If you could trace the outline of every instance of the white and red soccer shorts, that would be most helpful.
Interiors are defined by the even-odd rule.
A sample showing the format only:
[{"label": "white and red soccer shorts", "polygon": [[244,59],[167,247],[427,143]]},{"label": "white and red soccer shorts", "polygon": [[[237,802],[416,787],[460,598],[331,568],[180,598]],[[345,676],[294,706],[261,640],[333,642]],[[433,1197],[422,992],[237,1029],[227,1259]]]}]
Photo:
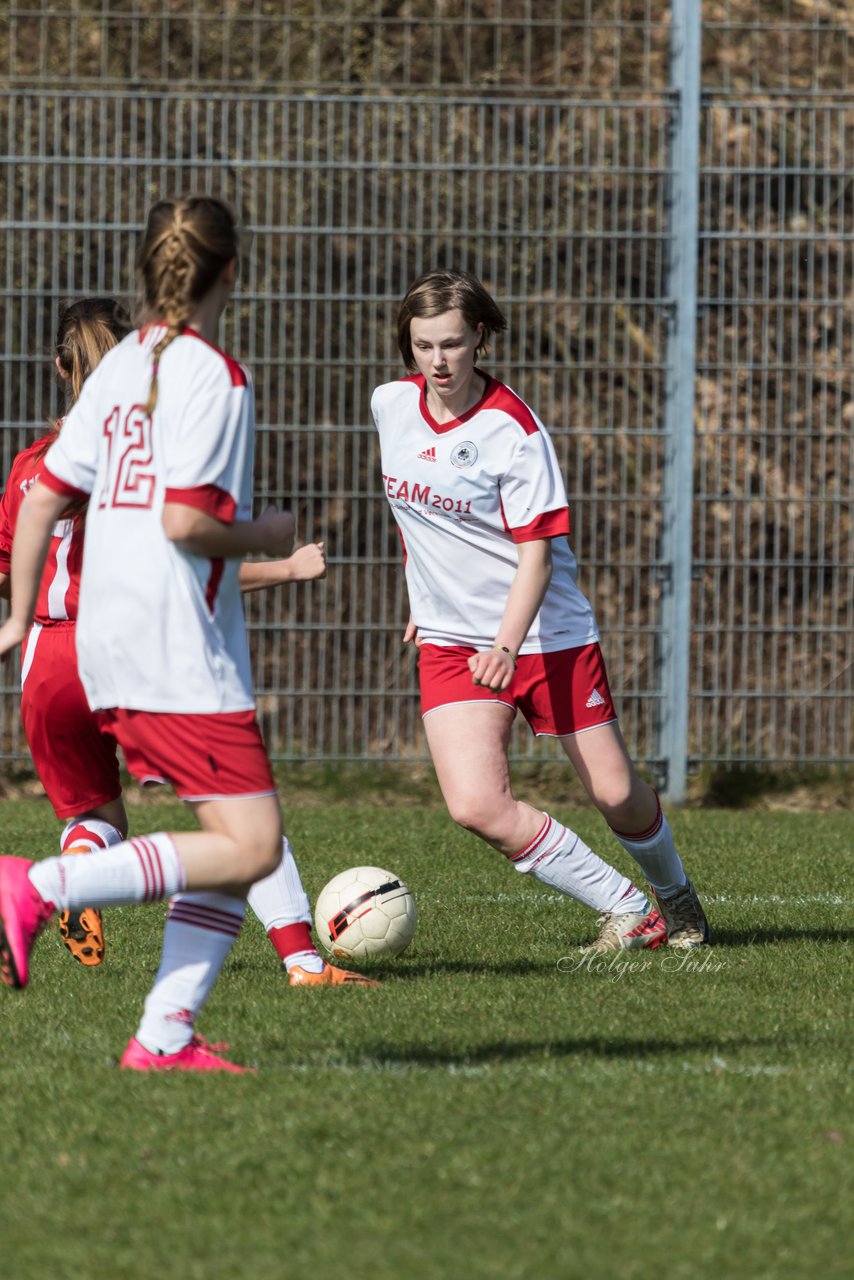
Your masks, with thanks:
[{"label": "white and red soccer shorts", "polygon": [[599,643],[560,651],[519,656],[513,679],[509,687],[498,694],[474,684],[467,660],[478,651],[468,646],[442,646],[426,643],[419,649],[419,669],[422,717],[445,705],[474,702],[499,703],[521,712],[537,736],[568,736],[618,720]]},{"label": "white and red soccer shorts", "polygon": [[32,627],[26,639],[22,656],[22,688],[21,711],[24,730],[35,768],[58,818],[64,820],[90,811],[117,798],[122,791],[116,741],[102,731],[95,714],[90,710],[77,670],[74,621],[61,621],[50,625]]},{"label": "white and red soccer shorts", "polygon": [[212,714],[152,712],[114,708],[96,712],[102,731],[116,739],[121,746],[129,772],[142,784],[170,783],[179,797],[189,802],[229,797],[251,797],[276,793],[276,789],[268,758],[254,710]]}]

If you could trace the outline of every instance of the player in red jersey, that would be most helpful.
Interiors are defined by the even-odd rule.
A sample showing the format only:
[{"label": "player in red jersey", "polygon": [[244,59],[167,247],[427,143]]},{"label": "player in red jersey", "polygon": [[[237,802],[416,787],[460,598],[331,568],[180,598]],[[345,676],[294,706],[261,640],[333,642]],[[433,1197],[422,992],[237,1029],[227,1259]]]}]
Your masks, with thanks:
[{"label": "player in red jersey", "polygon": [[[115,739],[101,732],[77,674],[75,628],[83,550],[85,510],[84,505],[55,525],[38,594],[33,625],[25,642],[22,659],[22,719],[33,762],[58,818],[64,822],[60,851],[80,853],[118,843],[127,836],[128,824],[122,797]],[[283,840],[282,863],[271,878],[252,887],[249,900],[288,972],[291,985],[349,985],[369,983],[363,976],[328,964],[319,955],[311,937],[311,911],[287,837]],[[130,319],[114,298],[92,297],[70,304],[60,315],[55,346],[55,367],[67,393],[67,411],[76,401],[86,379],[105,354],[132,331]],[[0,501],[0,595],[9,596],[8,577],[15,524],[24,495],[38,477],[43,457],[61,430],[61,419],[52,431],[16,456]],[[310,580],[326,575],[324,545],[310,542],[285,559],[241,563],[238,582],[243,593],[289,582]],[[89,907],[59,914],[60,933],[71,954],[87,967],[99,964],[105,955],[102,913]]]},{"label": "player in red jersey", "polygon": [[100,729],[118,741],[136,778],[167,780],[194,809],[202,831],[150,834],[95,851],[84,857],[0,858],[0,964],[6,984],[22,988],[28,983],[30,949],[55,911],[170,900],[161,963],[138,1028],[121,1059],[125,1069],[242,1072],[195,1034],[195,1021],[242,925],[248,890],[281,866],[283,832],[279,802],[254,712],[247,636],[240,603],[239,562],[248,555],[288,556],[293,546],[294,522],[290,513],[269,509],[256,519],[251,516],[254,427],[252,388],[245,368],[215,345],[217,325],[233,288],[238,256],[238,227],[228,206],[208,196],[159,201],[149,215],[138,264],[148,320],[104,356],[82,389],[20,507],[14,535],[11,615],[0,631],[0,655],[23,641],[31,623],[54,525],[73,502],[88,502],[76,632],[78,671]]},{"label": "player in red jersey", "polygon": [[[503,853],[516,868],[598,910],[601,925],[592,952],[670,946],[690,950],[708,941],[708,926],[699,900],[684,870],[656,794],[639,776],[625,748],[610,692],[592,608],[576,584],[576,564],[570,548],[567,500],[552,441],[534,412],[509,388],[476,367],[490,336],[507,327],[503,314],[480,282],[459,271],[434,271],[419,278],[407,292],[398,314],[398,344],[410,377],[376,388],[371,409],[380,435],[384,486],[404,544],[411,615],[404,639],[418,643],[422,707],[426,736],[442,791],[452,817]],[[519,709],[537,735],[556,736],[594,804],[650,882],[654,902],[588,848],[578,835],[512,794],[508,764],[509,730]]]},{"label": "player in red jersey", "polygon": [[[127,835],[127,819],[122,801],[115,743],[101,734],[77,676],[75,637],[86,503],[77,503],[54,527],[36,602],[34,620],[23,647],[21,712],[24,730],[36,770],[58,817],[64,824],[59,849],[81,852],[119,842]],[[111,298],[91,298],[66,308],[61,315],[56,343],[55,368],[66,387],[69,406],[78,397],[85,378],[102,357],[132,330],[126,312]],[[0,592],[8,598],[12,542],[18,512],[25,495],[38,477],[44,456],[61,429],[61,419],[52,431],[16,455],[0,503]],[[105,952],[100,912],[88,907],[76,912],[62,911],[59,917],[60,932],[70,952],[88,967],[100,963]]]}]

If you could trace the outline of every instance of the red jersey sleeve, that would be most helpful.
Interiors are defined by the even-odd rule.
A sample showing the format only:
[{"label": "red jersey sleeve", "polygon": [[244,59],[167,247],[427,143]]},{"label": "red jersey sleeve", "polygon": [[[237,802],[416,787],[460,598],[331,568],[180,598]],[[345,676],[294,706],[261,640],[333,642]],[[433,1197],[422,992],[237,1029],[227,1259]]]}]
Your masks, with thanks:
[{"label": "red jersey sleeve", "polygon": [[13,500],[8,482],[0,500],[0,572],[7,574],[10,572],[13,530],[17,512],[12,512]]},{"label": "red jersey sleeve", "polygon": [[0,502],[0,572],[8,573],[10,569],[13,539],[19,511],[27,490],[38,478],[46,445],[54,438],[52,434],[36,441],[17,455],[13,462]]}]

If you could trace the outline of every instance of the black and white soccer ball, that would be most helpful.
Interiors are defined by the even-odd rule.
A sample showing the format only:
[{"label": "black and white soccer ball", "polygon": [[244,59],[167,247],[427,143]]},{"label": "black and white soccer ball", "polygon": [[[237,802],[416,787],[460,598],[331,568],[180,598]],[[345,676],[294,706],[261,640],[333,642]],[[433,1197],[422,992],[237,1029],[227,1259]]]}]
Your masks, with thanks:
[{"label": "black and white soccer ball", "polygon": [[318,896],[315,907],[315,929],[318,938],[333,957],[355,960],[400,955],[411,942],[416,930],[417,916],[415,901],[406,884],[391,872],[375,867],[355,867],[340,873],[331,879]]}]

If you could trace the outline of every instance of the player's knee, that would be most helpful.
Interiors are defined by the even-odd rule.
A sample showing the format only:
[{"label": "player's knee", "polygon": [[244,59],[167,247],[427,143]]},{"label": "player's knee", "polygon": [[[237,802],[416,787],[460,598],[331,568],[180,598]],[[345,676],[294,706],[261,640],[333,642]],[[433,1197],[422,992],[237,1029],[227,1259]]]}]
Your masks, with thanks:
[{"label": "player's knee", "polygon": [[638,779],[634,786],[631,779],[618,778],[597,780],[591,797],[594,803],[610,826],[618,830],[635,830],[639,821],[641,826],[647,825],[644,818],[648,821],[648,811],[651,803],[655,805],[654,795],[649,788]]},{"label": "player's knee", "polygon": [[280,864],[282,857],[282,834],[281,825],[273,821],[266,821],[240,832],[240,869],[249,883],[272,874]]},{"label": "player's knee", "polygon": [[282,856],[281,837],[277,840],[272,838],[264,839],[262,838],[252,842],[246,861],[251,870],[251,878],[255,880],[264,878],[273,873],[280,864]]},{"label": "player's knee", "polygon": [[485,804],[481,798],[476,796],[458,795],[448,802],[449,813],[453,820],[464,829],[484,839],[488,839],[492,836],[496,818],[495,807]]},{"label": "player's knee", "polygon": [[617,787],[602,787],[597,788],[592,798],[596,806],[607,820],[625,813],[631,809],[631,793]]}]

